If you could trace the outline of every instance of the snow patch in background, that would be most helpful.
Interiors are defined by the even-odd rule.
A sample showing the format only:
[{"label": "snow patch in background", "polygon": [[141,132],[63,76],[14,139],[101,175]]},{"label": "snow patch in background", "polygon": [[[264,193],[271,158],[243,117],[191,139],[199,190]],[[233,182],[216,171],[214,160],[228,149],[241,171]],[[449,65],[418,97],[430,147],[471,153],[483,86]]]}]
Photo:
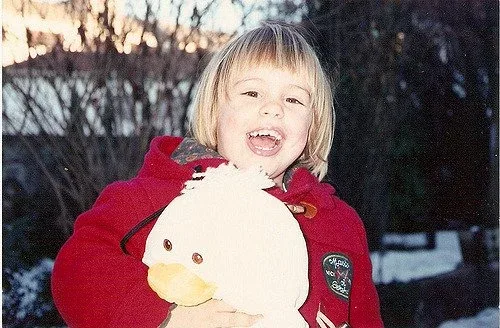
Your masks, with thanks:
[{"label": "snow patch in background", "polygon": [[54,260],[48,258],[44,258],[35,266],[28,270],[23,269],[18,272],[6,272],[11,274],[9,281],[12,287],[8,292],[3,291],[2,295],[3,307],[3,313],[7,310],[11,311],[15,310],[15,316],[20,323],[30,315],[40,318],[47,312],[51,310],[52,306],[43,302],[40,298],[40,295],[43,291],[43,281],[49,279],[54,264]]},{"label": "snow patch in background", "polygon": [[440,324],[438,328],[476,328],[499,327],[499,310],[495,308],[487,308],[476,315],[478,316],[466,318],[462,318],[455,320],[447,321],[441,324]]},{"label": "snow patch in background", "polygon": [[[408,282],[414,280],[431,277],[453,271],[462,261],[462,257],[458,233],[457,231],[438,231],[436,234],[436,249],[428,250],[396,251],[376,252],[372,252],[370,256],[373,268],[373,279],[376,284],[387,284],[393,282]],[[416,233],[402,236],[398,235],[383,237],[389,240],[396,238],[405,238],[404,243],[408,245],[421,245],[422,241],[425,237],[425,233]]]}]

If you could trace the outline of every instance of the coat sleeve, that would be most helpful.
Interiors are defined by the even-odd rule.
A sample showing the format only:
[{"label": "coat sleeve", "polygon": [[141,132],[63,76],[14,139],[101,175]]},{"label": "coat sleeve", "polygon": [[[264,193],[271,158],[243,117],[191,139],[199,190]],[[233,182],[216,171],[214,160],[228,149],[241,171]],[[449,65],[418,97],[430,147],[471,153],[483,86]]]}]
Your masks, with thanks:
[{"label": "coat sleeve", "polygon": [[353,328],[383,328],[384,326],[381,318],[378,294],[372,279],[372,265],[370,260],[366,234],[362,221],[356,213],[356,219],[360,223],[356,225],[357,229],[358,242],[362,247],[362,252],[358,258],[357,270],[354,274],[354,280],[352,286],[350,305],[350,323]]},{"label": "coat sleeve", "polygon": [[157,327],[166,318],[170,304],[160,299],[147,285],[147,268],[141,261],[139,252],[134,256],[124,254],[120,248],[120,241],[130,227],[140,220],[144,214],[134,208],[130,190],[134,190],[128,181],[109,185],[99,197],[92,209],[80,215],[75,224],[74,233],[61,249],[56,259],[52,276],[52,290],[54,301],[63,318],[70,327]]}]

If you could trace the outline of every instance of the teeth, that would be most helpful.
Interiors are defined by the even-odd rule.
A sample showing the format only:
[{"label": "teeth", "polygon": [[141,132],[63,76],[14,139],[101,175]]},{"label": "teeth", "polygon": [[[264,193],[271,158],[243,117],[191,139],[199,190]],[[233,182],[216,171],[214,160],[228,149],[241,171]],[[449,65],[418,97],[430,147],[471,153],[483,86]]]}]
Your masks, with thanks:
[{"label": "teeth", "polygon": [[249,137],[266,136],[272,137],[273,138],[278,141],[282,139],[282,137],[277,131],[273,130],[261,129],[263,130],[259,130],[253,131],[249,133],[248,134]]}]

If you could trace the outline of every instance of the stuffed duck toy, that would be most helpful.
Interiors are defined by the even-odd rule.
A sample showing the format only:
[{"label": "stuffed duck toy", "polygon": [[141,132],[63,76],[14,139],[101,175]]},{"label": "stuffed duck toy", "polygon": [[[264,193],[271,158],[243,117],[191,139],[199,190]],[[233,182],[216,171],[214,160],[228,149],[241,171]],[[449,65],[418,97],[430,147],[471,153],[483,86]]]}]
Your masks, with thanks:
[{"label": "stuffed duck toy", "polygon": [[252,327],[268,328],[285,327],[309,327],[298,311],[308,295],[308,261],[305,240],[297,222],[285,204],[268,193],[264,189],[274,186],[274,182],[259,168],[240,170],[230,163],[214,168],[208,168],[205,173],[195,173],[192,180],[187,181],[183,190],[162,212],[147,239],[143,261],[148,267],[148,283],[159,297],[169,302],[184,306],[195,306],[212,298],[223,300],[239,311],[251,314],[262,314],[263,318]]}]

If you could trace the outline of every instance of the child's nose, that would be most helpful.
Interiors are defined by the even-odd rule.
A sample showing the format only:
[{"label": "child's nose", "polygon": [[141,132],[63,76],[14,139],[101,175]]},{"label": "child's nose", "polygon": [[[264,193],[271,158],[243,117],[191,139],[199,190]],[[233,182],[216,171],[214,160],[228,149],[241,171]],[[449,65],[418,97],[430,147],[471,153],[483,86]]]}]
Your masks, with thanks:
[{"label": "child's nose", "polygon": [[282,118],[284,114],[283,108],[280,102],[276,101],[269,101],[260,108],[260,114],[265,116],[267,115],[275,117]]}]

